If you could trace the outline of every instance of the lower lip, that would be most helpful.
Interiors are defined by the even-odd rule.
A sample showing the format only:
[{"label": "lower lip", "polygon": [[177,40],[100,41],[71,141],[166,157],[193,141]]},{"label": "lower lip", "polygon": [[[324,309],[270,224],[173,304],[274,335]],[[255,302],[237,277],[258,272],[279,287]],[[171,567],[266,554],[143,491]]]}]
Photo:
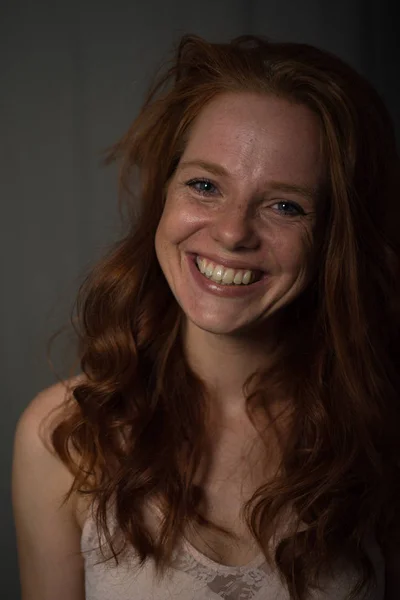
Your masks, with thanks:
[{"label": "lower lip", "polygon": [[244,285],[243,284],[237,285],[233,284],[231,285],[222,285],[217,283],[201,274],[196,265],[196,256],[192,255],[187,255],[187,260],[190,272],[198,286],[203,290],[218,296],[232,298],[239,298],[246,297],[266,286],[267,273],[258,281],[252,284]]}]

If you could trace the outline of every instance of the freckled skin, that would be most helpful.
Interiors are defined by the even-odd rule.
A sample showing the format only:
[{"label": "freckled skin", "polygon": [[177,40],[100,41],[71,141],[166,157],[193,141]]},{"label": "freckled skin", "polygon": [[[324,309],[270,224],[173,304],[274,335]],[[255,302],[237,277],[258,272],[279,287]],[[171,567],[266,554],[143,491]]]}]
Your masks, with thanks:
[{"label": "freckled skin", "polygon": [[[189,329],[230,336],[248,334],[292,300],[303,290],[307,280],[308,253],[310,249],[315,218],[315,200],[295,191],[273,189],[273,181],[310,188],[317,191],[321,182],[322,164],[320,148],[320,130],[317,117],[306,107],[272,96],[249,93],[227,93],[217,97],[204,108],[193,125],[185,151],[168,187],[165,207],[156,233],[155,244],[158,260],[174,296],[186,315]],[[239,259],[252,267],[269,273],[263,285],[242,298],[226,298],[198,289],[189,270],[187,253],[211,254],[231,260]],[[225,174],[212,173],[202,166],[182,166],[189,161],[205,161],[214,163],[225,169]],[[203,178],[211,182],[212,195],[205,196],[187,182]],[[281,202],[296,203],[303,214],[284,214]]]}]

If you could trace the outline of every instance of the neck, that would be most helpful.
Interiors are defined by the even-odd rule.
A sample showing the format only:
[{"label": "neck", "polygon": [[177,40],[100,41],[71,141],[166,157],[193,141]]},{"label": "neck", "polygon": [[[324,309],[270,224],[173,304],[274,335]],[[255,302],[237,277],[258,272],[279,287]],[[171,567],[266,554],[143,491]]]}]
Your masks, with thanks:
[{"label": "neck", "polygon": [[187,323],[184,330],[184,341],[187,358],[192,369],[204,382],[214,405],[216,403],[220,412],[227,417],[240,416],[245,410],[245,396],[243,387],[248,377],[258,370],[267,367],[271,359],[274,348],[271,331],[264,330],[263,335],[237,336],[215,334],[200,329],[191,323]]}]

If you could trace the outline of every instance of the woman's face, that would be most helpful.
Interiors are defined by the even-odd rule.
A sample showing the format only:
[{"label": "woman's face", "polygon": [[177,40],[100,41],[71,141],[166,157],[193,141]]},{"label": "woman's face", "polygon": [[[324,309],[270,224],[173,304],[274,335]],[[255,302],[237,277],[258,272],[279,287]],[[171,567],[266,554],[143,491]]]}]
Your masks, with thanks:
[{"label": "woman's face", "polygon": [[315,213],[315,205],[321,181],[322,164],[318,118],[305,106],[291,103],[273,96],[250,93],[226,93],[218,96],[205,107],[194,122],[184,153],[168,186],[165,207],[156,233],[155,244],[158,260],[173,294],[187,317],[189,325],[217,334],[235,335],[257,331],[262,323],[299,295],[306,285]]}]

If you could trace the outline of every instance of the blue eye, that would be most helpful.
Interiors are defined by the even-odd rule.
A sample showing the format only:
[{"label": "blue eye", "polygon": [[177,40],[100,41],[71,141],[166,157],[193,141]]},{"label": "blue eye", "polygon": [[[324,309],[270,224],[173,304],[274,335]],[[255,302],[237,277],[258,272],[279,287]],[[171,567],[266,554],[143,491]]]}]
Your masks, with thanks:
[{"label": "blue eye", "polygon": [[294,216],[305,215],[305,212],[301,206],[296,203],[287,201],[279,201],[273,205],[280,207],[276,210],[280,213],[289,216]]},{"label": "blue eye", "polygon": [[205,196],[210,195],[214,195],[217,189],[212,182],[206,179],[195,179],[186,183],[187,186],[193,189],[200,194]]}]

